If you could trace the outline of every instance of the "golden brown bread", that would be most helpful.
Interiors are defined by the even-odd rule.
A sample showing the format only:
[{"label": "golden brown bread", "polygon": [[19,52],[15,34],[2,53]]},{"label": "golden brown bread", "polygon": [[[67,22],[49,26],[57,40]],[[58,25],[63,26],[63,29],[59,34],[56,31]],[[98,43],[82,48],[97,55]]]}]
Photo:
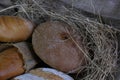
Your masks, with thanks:
[{"label": "golden brown bread", "polygon": [[47,79],[52,80],[64,80],[59,76],[54,74],[46,71],[47,72],[43,71],[42,70],[42,69],[37,70],[39,69],[34,69],[36,70],[31,70],[30,73],[38,76],[38,77],[42,77],[46,79],[47,80]]},{"label": "golden brown bread", "polygon": [[64,73],[54,69],[50,68],[37,68],[32,70],[28,73],[26,73],[19,76],[13,78],[12,80],[74,80],[72,77]]},{"label": "golden brown bread", "polygon": [[22,55],[19,53],[17,48],[13,47],[14,48],[10,48],[5,50],[0,53],[0,80],[5,80],[13,77],[21,74],[26,70],[23,68],[23,66],[24,63],[23,62]]},{"label": "golden brown bread", "polygon": [[33,30],[34,26],[33,23],[25,19],[19,17],[13,16],[0,16],[0,42],[14,42],[23,41],[27,39],[31,34]]}]

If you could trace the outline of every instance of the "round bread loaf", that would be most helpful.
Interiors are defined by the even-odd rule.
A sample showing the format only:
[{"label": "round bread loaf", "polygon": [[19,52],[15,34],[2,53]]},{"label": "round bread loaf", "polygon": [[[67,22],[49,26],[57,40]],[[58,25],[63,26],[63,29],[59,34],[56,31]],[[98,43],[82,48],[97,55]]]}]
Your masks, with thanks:
[{"label": "round bread loaf", "polygon": [[[76,72],[73,70],[79,70],[81,65],[83,65],[85,62],[84,54],[82,52],[78,47],[78,45],[80,46],[82,45],[80,34],[79,36],[76,32],[74,33],[71,27],[67,24],[63,22],[56,21],[52,21],[50,22],[46,22],[42,24],[41,24],[37,27],[33,33],[32,40],[33,47],[37,55],[46,63],[52,67],[62,71],[64,72],[68,72],[72,71]],[[75,43],[79,44],[77,45]]]}]

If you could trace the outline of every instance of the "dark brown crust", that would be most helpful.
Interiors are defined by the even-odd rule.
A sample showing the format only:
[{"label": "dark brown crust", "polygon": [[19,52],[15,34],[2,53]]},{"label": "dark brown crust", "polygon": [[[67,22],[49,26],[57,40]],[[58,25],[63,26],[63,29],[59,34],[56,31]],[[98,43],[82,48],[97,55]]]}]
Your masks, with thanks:
[{"label": "dark brown crust", "polygon": [[[71,38],[70,36],[71,35],[72,35],[72,29],[71,31],[70,26],[64,23],[57,21],[53,21],[55,22],[47,22],[42,24],[36,28],[32,38],[33,47],[37,55],[46,63],[52,67],[56,68],[57,69],[62,71],[67,72],[77,69],[80,65],[82,65],[84,60],[84,56],[82,52],[78,48],[74,42]],[[81,44],[81,40],[79,35],[77,34],[73,34],[78,37],[73,37],[75,41],[79,43],[80,46]],[[69,30],[70,32],[70,34],[69,36],[69,33],[66,31]]]}]

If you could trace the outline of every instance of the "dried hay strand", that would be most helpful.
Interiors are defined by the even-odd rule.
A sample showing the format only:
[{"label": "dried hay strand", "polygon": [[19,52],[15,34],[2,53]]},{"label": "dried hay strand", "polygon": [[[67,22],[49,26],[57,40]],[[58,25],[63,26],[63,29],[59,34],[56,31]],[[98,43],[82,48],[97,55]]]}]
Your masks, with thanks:
[{"label": "dried hay strand", "polygon": [[[49,7],[42,4],[45,0],[15,0],[14,5],[15,3],[14,7],[18,7],[19,9],[16,15],[19,15],[23,17],[26,17],[33,21],[37,22],[40,18],[45,16],[45,15],[49,16],[51,20],[60,20],[65,22],[72,26],[73,30],[78,31],[82,38],[83,38],[82,43],[83,43],[83,47],[82,49],[80,45],[73,40],[78,47],[84,54],[88,62],[87,63],[85,66],[81,66],[80,70],[79,70],[80,72],[83,71],[85,72],[82,77],[80,77],[78,76],[82,73],[78,73],[78,74],[76,77],[77,80],[115,80],[114,73],[116,71],[118,56],[118,43],[116,35],[117,30],[108,25],[104,25],[95,21],[93,21],[86,17],[82,15],[79,11],[79,10],[74,9],[74,8],[63,5],[62,6],[61,8],[65,10],[65,14],[64,12],[59,12],[59,9],[57,12],[57,9],[54,9],[54,6],[49,6]],[[49,0],[51,1],[53,1],[54,0]],[[47,4],[51,2],[47,1],[49,2]],[[57,5],[56,7],[58,7]],[[69,73],[71,73],[70,71]]]}]

